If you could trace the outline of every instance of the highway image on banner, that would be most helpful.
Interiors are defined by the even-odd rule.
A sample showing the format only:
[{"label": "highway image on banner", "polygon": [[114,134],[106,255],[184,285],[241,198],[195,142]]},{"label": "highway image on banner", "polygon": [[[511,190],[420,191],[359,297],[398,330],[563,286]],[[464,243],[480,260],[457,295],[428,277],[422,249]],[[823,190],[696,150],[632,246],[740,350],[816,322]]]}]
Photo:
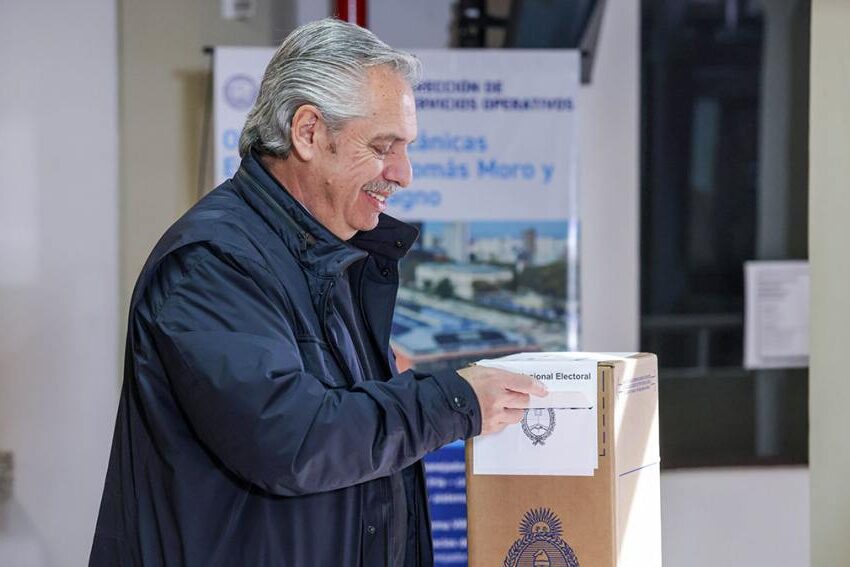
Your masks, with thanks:
[{"label": "highway image on banner", "polygon": [[565,350],[568,312],[567,295],[568,221],[523,221],[433,222],[412,222],[420,229],[420,239],[401,264],[401,284],[393,321],[392,344],[400,370],[412,367],[425,371],[459,367],[483,358],[491,358],[517,352],[544,350]]}]

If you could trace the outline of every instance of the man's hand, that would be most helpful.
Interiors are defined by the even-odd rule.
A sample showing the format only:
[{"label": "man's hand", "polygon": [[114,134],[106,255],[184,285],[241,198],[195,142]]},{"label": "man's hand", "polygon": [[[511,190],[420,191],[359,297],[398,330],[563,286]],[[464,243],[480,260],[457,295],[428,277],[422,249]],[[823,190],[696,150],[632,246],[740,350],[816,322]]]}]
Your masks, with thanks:
[{"label": "man's hand", "polygon": [[499,432],[508,425],[520,422],[529,404],[530,394],[537,396],[545,396],[548,392],[543,384],[530,376],[509,372],[504,370],[479,366],[471,366],[457,371],[459,375],[471,385],[478,399],[482,415],[482,424],[481,435]]}]

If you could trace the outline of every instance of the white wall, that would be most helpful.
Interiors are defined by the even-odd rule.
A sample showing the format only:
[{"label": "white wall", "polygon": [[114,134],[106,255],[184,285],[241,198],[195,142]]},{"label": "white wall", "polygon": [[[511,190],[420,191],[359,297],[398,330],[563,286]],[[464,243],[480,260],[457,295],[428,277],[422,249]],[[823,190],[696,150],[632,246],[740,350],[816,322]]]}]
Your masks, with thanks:
[{"label": "white wall", "polygon": [[[773,467],[769,469],[714,469],[664,471],[661,478],[662,500],[662,538],[664,567],[795,567],[803,567],[809,565],[809,474],[805,467]],[[838,565],[843,563],[823,562],[814,565]]]},{"label": "white wall", "polygon": [[847,484],[850,473],[850,444],[847,433],[847,402],[850,397],[850,381],[847,377],[847,361],[848,323],[850,319],[850,296],[847,292],[850,279],[850,222],[850,111],[847,106],[850,99],[850,3],[839,0],[813,0],[812,5],[810,111],[809,243],[811,275],[810,428],[812,565],[850,565],[850,494]]},{"label": "white wall", "polygon": [[635,351],[639,345],[639,293],[640,283],[639,260],[639,170],[640,4],[638,0],[622,0],[606,4],[591,83],[581,90],[579,106],[580,118],[580,243],[581,349],[589,351]]},{"label": "white wall", "polygon": [[[14,451],[16,461],[13,512],[21,518],[11,525],[26,526],[43,546],[47,566],[81,566],[87,559],[99,504],[114,421],[118,371],[117,132],[117,75],[116,10],[114,0],[16,2],[0,0],[0,448]],[[21,565],[3,552],[0,546],[0,565]],[[10,539],[5,522],[0,527],[0,542]]]}]

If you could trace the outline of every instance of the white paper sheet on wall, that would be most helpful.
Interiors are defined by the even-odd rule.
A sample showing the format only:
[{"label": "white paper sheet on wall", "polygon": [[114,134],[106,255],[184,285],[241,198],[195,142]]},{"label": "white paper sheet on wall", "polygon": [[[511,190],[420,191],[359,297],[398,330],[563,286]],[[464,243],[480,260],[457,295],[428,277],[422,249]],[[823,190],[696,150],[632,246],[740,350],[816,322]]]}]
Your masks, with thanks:
[{"label": "white paper sheet on wall", "polygon": [[809,329],[810,275],[808,262],[796,260],[780,261],[750,261],[745,264],[745,341],[744,365],[746,369],[790,368],[807,367],[809,359]]},{"label": "white paper sheet on wall", "polygon": [[533,376],[545,383],[550,394],[542,398],[532,396],[530,406],[521,423],[510,426],[498,433],[475,438],[473,442],[473,474],[510,475],[547,475],[592,476],[598,465],[597,426],[597,360],[576,357],[576,353],[528,353],[492,360],[482,360],[478,364]]}]

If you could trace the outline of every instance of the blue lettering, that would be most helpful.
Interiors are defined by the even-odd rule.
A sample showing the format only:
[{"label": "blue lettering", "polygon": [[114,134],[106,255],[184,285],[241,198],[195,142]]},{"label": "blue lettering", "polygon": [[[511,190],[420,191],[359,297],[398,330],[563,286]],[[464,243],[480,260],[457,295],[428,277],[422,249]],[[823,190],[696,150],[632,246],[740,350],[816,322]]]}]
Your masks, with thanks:
[{"label": "blue lettering", "polygon": [[465,163],[457,162],[453,159],[450,159],[445,162],[412,162],[413,178],[461,179],[467,179],[469,176],[469,166]]},{"label": "blue lettering", "polygon": [[536,173],[536,167],[530,163],[504,163],[493,160],[478,160],[477,165],[478,177],[487,178],[492,178],[504,180],[513,180],[517,179],[530,180],[534,178]]},{"label": "blue lettering", "polygon": [[441,193],[437,191],[418,190],[410,190],[408,191],[402,191],[393,195],[388,202],[389,206],[397,207],[407,212],[418,206],[431,207],[436,207],[440,205],[442,198]]},{"label": "blue lettering", "polygon": [[551,182],[554,172],[555,167],[554,164],[542,164],[541,168],[543,175],[543,180],[544,184],[548,184]]}]

